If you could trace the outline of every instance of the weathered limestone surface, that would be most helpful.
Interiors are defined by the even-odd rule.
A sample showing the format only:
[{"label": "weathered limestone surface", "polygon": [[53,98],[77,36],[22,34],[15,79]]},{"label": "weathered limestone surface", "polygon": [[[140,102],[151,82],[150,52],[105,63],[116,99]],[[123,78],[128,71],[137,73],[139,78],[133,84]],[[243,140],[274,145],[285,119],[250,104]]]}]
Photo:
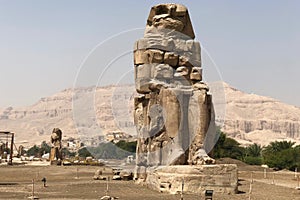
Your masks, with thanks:
[{"label": "weathered limestone surface", "polygon": [[225,182],[220,181],[226,175],[224,171],[229,170],[233,181],[237,181],[236,175],[232,176],[237,169],[232,166],[207,166],[207,164],[214,164],[214,160],[207,155],[215,141],[215,122],[212,101],[208,86],[202,80],[201,53],[200,43],[194,40],[195,36],[187,9],[183,6],[178,4],[162,4],[152,7],[147,22],[144,37],[136,42],[134,46],[134,60],[135,86],[139,96],[134,99],[134,119],[138,135],[135,178],[138,182],[143,182],[150,186],[159,190],[165,187],[165,191],[175,193],[181,184],[181,177],[188,175],[186,189],[187,191],[199,193],[207,188],[205,184],[217,184],[223,191],[228,190],[232,191],[236,190],[237,185],[230,182],[230,186]]},{"label": "weathered limestone surface", "polygon": [[147,177],[145,183],[149,188],[162,192],[167,192],[172,194],[176,194],[181,193],[183,183],[183,193],[194,193],[203,194],[207,190],[213,190],[220,193],[232,194],[237,192],[238,177],[238,173],[237,168],[235,164],[223,164],[221,165],[211,165],[183,166],[185,165],[177,166],[170,166],[166,167],[162,166],[154,169],[149,169]]},{"label": "weathered limestone surface", "polygon": [[[208,92],[208,87],[202,80],[201,56],[200,51],[200,43],[194,40],[194,34],[191,22],[187,10],[184,6],[176,4],[163,4],[152,7],[148,19],[144,37],[136,42],[134,51],[135,79],[136,89],[141,95],[135,98],[135,123],[139,136],[137,151],[137,166],[143,166],[147,167],[165,165],[202,164],[215,162],[207,156],[203,150],[204,146],[204,141],[210,126],[213,132],[214,120],[212,101],[211,96]],[[202,159],[204,155],[206,159]]]}]

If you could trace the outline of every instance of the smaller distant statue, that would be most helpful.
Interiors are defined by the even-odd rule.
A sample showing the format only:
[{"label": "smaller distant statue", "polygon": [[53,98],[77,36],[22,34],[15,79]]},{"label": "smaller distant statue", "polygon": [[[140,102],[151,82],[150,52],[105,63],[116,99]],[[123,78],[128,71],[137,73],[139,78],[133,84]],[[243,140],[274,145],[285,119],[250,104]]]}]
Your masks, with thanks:
[{"label": "smaller distant statue", "polygon": [[1,159],[4,158],[5,146],[5,144],[1,142],[0,143],[0,161],[1,163]]},{"label": "smaller distant statue", "polygon": [[58,128],[54,128],[51,135],[51,142],[52,144],[50,156],[50,160],[51,164],[55,164],[60,165],[62,161],[62,146],[61,142],[62,138],[62,131]]},{"label": "smaller distant statue", "polygon": [[22,145],[20,145],[18,149],[18,155],[16,156],[20,157],[23,156],[24,152],[24,146]]}]

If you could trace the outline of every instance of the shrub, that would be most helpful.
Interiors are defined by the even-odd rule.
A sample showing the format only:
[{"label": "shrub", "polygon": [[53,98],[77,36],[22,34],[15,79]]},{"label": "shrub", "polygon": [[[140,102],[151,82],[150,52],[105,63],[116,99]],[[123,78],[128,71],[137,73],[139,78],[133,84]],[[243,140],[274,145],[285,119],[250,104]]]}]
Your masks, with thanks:
[{"label": "shrub", "polygon": [[262,157],[258,157],[248,156],[244,158],[244,162],[250,165],[262,165]]}]

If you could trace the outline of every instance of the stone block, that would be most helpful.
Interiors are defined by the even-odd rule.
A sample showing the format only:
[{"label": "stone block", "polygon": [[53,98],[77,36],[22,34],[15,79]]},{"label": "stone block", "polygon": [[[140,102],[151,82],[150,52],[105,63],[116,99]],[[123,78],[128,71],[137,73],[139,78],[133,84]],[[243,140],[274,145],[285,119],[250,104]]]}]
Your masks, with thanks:
[{"label": "stone block", "polygon": [[178,66],[180,66],[193,67],[193,66],[190,62],[188,58],[184,56],[179,56],[179,61]]},{"label": "stone block", "polygon": [[155,49],[165,51],[173,51],[175,48],[174,40],[171,38],[149,38],[149,40],[148,40],[146,49]]},{"label": "stone block", "polygon": [[154,63],[163,63],[164,59],[164,52],[160,50],[153,49],[149,49],[147,52],[149,57],[149,61],[151,64]]},{"label": "stone block", "polygon": [[177,5],[176,6],[176,11],[175,15],[178,16],[182,16],[186,15],[187,11],[187,8],[184,6],[179,4]]},{"label": "stone block", "polygon": [[202,79],[202,68],[198,67],[193,67],[190,75],[190,79],[196,81],[201,81]]},{"label": "stone block", "polygon": [[179,51],[181,52],[174,52],[179,55],[179,59],[181,57],[183,58],[190,63],[191,63],[192,66],[196,66],[201,67],[201,57],[200,53],[198,54],[199,53],[185,52]]},{"label": "stone block", "polygon": [[179,56],[173,52],[166,52],[164,55],[164,62],[165,64],[169,64],[169,65],[174,67],[178,65],[178,62]]},{"label": "stone block", "polygon": [[221,164],[219,165],[201,165],[197,166],[183,165],[166,166],[162,166],[155,168],[149,169],[147,174],[146,183],[150,188],[158,191],[173,194],[177,194],[181,192],[182,184],[184,182],[183,193],[205,194],[205,190],[214,190],[214,192],[221,193],[232,194],[237,193],[238,189],[238,174],[237,165],[233,164]]},{"label": "stone block", "polygon": [[189,63],[193,66],[201,67],[202,65],[201,64],[201,60],[191,59],[190,58]]},{"label": "stone block", "polygon": [[175,47],[176,45],[175,49],[176,51],[180,51],[184,52],[184,51],[188,52],[188,48],[186,44],[186,40],[178,39],[176,40],[175,41]]},{"label": "stone block", "polygon": [[141,65],[135,66],[135,86],[137,91],[142,94],[150,92],[149,85],[150,87],[151,81],[152,66],[153,67],[151,64],[145,64]]},{"label": "stone block", "polygon": [[147,49],[148,47],[148,39],[144,38],[140,39],[137,41],[137,49],[143,50],[141,49]]},{"label": "stone block", "polygon": [[193,51],[194,44],[194,40],[187,40],[186,43],[186,47],[187,51]]},{"label": "stone block", "polygon": [[151,77],[152,69],[152,65],[150,64],[142,64],[144,65],[139,65],[135,66],[136,70],[136,78],[139,79],[146,78],[150,79]]},{"label": "stone block", "polygon": [[194,53],[196,53],[200,54],[201,52],[201,47],[199,42],[198,41],[194,41],[193,44],[193,48],[190,50]]},{"label": "stone block", "polygon": [[143,94],[148,93],[152,90],[149,89],[151,84],[151,79],[145,78],[137,78],[135,82],[135,85],[137,92]]},{"label": "stone block", "polygon": [[158,79],[162,80],[160,81],[165,81],[173,78],[174,70],[170,65],[164,64],[158,64],[160,65],[156,65],[153,70],[153,74],[152,77]]},{"label": "stone block", "polygon": [[[191,60],[195,60],[200,62],[201,64],[201,50],[200,43],[195,41],[194,40],[193,46],[190,52],[191,52]],[[199,66],[201,65],[196,65]]]},{"label": "stone block", "polygon": [[148,64],[149,62],[148,54],[146,50],[142,49],[143,50],[136,50],[134,53],[134,64],[137,65]]},{"label": "stone block", "polygon": [[169,39],[167,38],[163,40],[162,44],[163,48],[162,50],[167,51],[173,51],[173,50],[175,47],[174,39],[170,38]]}]

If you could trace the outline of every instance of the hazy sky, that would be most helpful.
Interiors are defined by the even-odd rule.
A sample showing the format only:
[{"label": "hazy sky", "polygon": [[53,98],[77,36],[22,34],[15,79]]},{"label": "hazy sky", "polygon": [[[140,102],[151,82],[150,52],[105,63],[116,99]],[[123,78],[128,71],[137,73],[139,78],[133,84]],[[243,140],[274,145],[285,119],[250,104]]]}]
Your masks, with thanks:
[{"label": "hazy sky", "polygon": [[[96,79],[101,83],[101,73],[108,63],[101,63],[102,58],[107,59],[120,57],[115,63],[116,67],[111,69],[111,72],[102,74],[107,80],[102,84],[115,83],[122,79],[122,74],[133,68],[131,54],[127,52],[133,47],[133,42],[141,37],[151,6],[168,1],[131,0],[125,1],[59,0],[38,1],[28,0],[0,0],[0,95],[0,107],[29,105],[34,103],[42,97],[48,96],[74,85],[80,85],[76,80],[77,74],[84,75],[87,84],[97,84]],[[229,1],[201,1],[196,0],[192,1],[173,1],[184,4],[188,7],[197,39],[210,55],[217,65],[223,80],[241,90],[275,98],[284,102],[300,106],[300,86],[299,82],[300,70],[299,62],[300,32],[300,1]],[[98,72],[88,69],[77,72],[81,65],[86,66],[88,62],[97,63]],[[92,49],[98,45],[100,51],[84,60]],[[204,63],[204,78],[206,68]],[[106,41],[99,47],[99,43]],[[112,35],[116,36],[108,40]],[[92,81],[88,82],[90,76]]]}]

